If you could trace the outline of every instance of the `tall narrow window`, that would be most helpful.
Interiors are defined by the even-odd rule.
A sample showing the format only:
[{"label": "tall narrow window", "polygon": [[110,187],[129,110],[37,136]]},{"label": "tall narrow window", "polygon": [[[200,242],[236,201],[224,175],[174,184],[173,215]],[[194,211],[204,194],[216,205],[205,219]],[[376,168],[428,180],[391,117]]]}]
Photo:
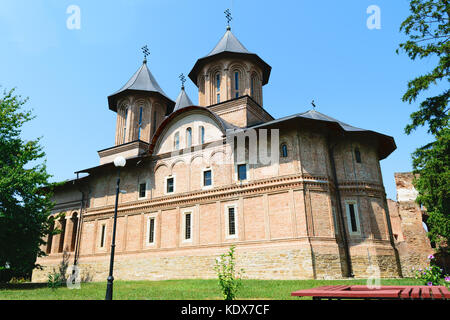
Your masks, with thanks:
[{"label": "tall narrow window", "polygon": [[221,81],[221,77],[220,73],[217,73],[216,76],[216,93],[217,91],[216,99],[216,103],[220,103],[220,93]]},{"label": "tall narrow window", "polygon": [[349,227],[350,234],[351,233],[359,233],[359,220],[357,207],[356,202],[351,201],[353,202],[347,202],[346,204],[347,212],[347,216]]},{"label": "tall narrow window", "polygon": [[235,97],[238,98],[239,96],[239,73],[237,70],[234,74],[235,90]]},{"label": "tall narrow window", "polygon": [[202,126],[200,126],[200,136],[199,140],[200,144],[204,144],[205,142],[205,128]]},{"label": "tall narrow window", "polygon": [[185,216],[185,240],[190,240],[191,238],[191,213],[186,213]]},{"label": "tall narrow window", "polygon": [[174,148],[175,150],[179,150],[179,132],[176,132],[174,135]]},{"label": "tall narrow window", "polygon": [[139,198],[145,198],[146,196],[146,190],[147,184],[145,183],[140,183],[139,186]]},{"label": "tall narrow window", "polygon": [[282,144],[281,149],[281,156],[284,158],[286,158],[288,155],[287,145],[286,144]]},{"label": "tall narrow window", "polygon": [[140,140],[141,135],[142,123],[143,109],[144,108],[140,107],[139,116],[138,131],[138,139]]},{"label": "tall narrow window", "polygon": [[191,147],[192,145],[192,130],[190,127],[186,129],[186,145],[187,147]]},{"label": "tall narrow window", "polygon": [[150,218],[148,224],[149,222],[148,239],[148,243],[152,244],[153,242],[154,244],[155,227],[155,219],[156,218],[152,217]]},{"label": "tall narrow window", "polygon": [[355,158],[357,163],[361,163],[361,154],[359,148],[355,148]]},{"label": "tall narrow window", "polygon": [[206,187],[211,186],[212,184],[212,171],[210,170],[205,170],[203,173],[203,186]]},{"label": "tall narrow window", "polygon": [[228,210],[228,234],[231,236],[236,235],[236,229],[235,212],[235,208],[233,207],[229,207]]},{"label": "tall narrow window", "polygon": [[174,191],[174,179],[172,176],[171,178],[167,178],[166,183],[167,184],[166,187],[166,193],[173,193]]},{"label": "tall narrow window", "polygon": [[128,108],[129,107],[125,108],[124,120],[123,137],[123,143],[125,143],[126,139],[127,122],[128,116]]},{"label": "tall narrow window", "polygon": [[251,87],[250,85],[251,91],[251,97],[254,97],[254,78],[252,75],[251,80]]},{"label": "tall narrow window", "polygon": [[105,245],[105,241],[106,231],[106,226],[104,223],[101,227],[101,231],[100,246],[102,249]]},{"label": "tall narrow window", "polygon": [[152,127],[152,136],[156,131],[156,121],[157,113],[155,110],[153,114]]}]

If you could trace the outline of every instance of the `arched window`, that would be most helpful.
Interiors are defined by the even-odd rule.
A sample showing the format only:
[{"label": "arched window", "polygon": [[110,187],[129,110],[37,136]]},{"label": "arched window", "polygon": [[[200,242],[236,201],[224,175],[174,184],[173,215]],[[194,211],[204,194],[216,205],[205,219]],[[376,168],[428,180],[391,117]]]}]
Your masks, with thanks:
[{"label": "arched window", "polygon": [[199,138],[199,142],[200,144],[204,144],[205,142],[205,128],[202,126],[200,126]]},{"label": "arched window", "polygon": [[143,108],[144,107],[140,107],[139,115],[138,130],[138,138],[140,141],[141,134],[142,124]]},{"label": "arched window", "polygon": [[152,136],[156,131],[156,125],[157,117],[157,113],[155,110],[153,114],[152,129]]},{"label": "arched window", "polygon": [[287,146],[286,144],[282,144],[281,147],[281,156],[284,158],[288,157],[288,151]]},{"label": "arched window", "polygon": [[126,107],[124,113],[124,120],[123,137],[123,143],[125,143],[126,139],[127,122],[128,116],[128,107]]},{"label": "arched window", "polygon": [[250,83],[250,93],[252,98],[259,103],[261,103],[260,96],[260,83],[258,75],[254,72],[253,72],[251,76]]},{"label": "arched window", "polygon": [[192,130],[190,127],[186,129],[186,147],[191,147],[192,145]]},{"label": "arched window", "polygon": [[355,154],[355,158],[357,163],[361,163],[361,154],[359,148],[355,148],[354,152]]},{"label": "arched window", "polygon": [[235,71],[234,74],[234,82],[235,98],[238,98],[240,95],[240,91],[239,93],[240,87],[240,75],[239,71]]},{"label": "arched window", "polygon": [[179,132],[176,132],[174,135],[174,148],[175,150],[179,150]]},{"label": "arched window", "polygon": [[221,81],[221,75],[220,73],[216,73],[215,77],[216,87],[216,103],[220,103],[220,97]]}]

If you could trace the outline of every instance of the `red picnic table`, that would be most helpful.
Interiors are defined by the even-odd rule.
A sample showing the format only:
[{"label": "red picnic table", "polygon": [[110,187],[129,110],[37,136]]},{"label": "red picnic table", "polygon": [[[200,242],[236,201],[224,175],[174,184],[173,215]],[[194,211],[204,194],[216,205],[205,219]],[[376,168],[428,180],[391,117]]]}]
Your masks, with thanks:
[{"label": "red picnic table", "polygon": [[402,299],[407,300],[426,299],[445,300],[450,299],[450,291],[444,286],[381,286],[377,288],[370,288],[364,285],[353,285],[349,286],[343,285],[337,285],[335,286],[323,286],[311,289],[302,290],[296,291],[291,293],[291,296],[299,296],[297,297],[308,296],[313,297],[314,300],[327,299]]}]

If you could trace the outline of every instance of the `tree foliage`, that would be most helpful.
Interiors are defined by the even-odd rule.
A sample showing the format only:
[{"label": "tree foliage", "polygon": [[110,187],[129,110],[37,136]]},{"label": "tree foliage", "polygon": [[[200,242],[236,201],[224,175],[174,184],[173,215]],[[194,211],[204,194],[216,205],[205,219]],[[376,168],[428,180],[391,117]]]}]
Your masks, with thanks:
[{"label": "tree foliage", "polygon": [[39,249],[45,243],[43,239],[52,231],[50,227],[53,222],[49,217],[52,206],[51,197],[51,186],[48,181],[50,176],[46,171],[45,161],[38,163],[46,156],[39,143],[40,139],[26,141],[21,138],[22,127],[27,122],[33,119],[31,112],[21,109],[27,100],[15,95],[14,89],[4,93],[0,98],[0,266],[6,268],[12,276],[29,276],[32,270],[36,267],[36,257],[46,254]]},{"label": "tree foliage", "polygon": [[397,51],[402,50],[413,60],[420,59],[436,59],[435,67],[431,71],[408,82],[408,87],[402,99],[404,102],[413,103],[432,86],[443,85],[444,89],[439,95],[427,97],[419,103],[418,110],[411,114],[411,121],[404,130],[408,134],[420,126],[426,126],[430,134],[434,137],[434,141],[417,149],[413,154],[413,164],[414,172],[419,174],[419,178],[414,181],[419,194],[417,201],[425,206],[429,215],[429,236],[438,243],[442,240],[447,240],[441,243],[450,243],[449,192],[450,175],[449,152],[450,133],[448,124],[449,118],[449,111],[448,104],[450,96],[449,84],[450,78],[449,68],[450,64],[449,52],[450,48],[450,6],[448,0],[410,0],[410,7],[411,14],[401,25],[400,29],[408,36],[408,40],[400,45]]}]

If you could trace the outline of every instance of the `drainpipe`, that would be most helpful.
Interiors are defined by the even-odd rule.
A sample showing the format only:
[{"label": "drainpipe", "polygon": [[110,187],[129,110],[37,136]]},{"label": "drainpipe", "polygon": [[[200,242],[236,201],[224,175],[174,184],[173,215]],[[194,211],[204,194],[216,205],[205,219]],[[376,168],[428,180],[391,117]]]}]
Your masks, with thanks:
[{"label": "drainpipe", "polygon": [[335,190],[338,213],[340,220],[340,224],[341,228],[340,233],[342,234],[342,238],[344,246],[346,262],[347,266],[347,277],[354,277],[350,255],[346,229],[345,224],[342,207],[341,198],[337,177],[335,162],[334,157],[334,148],[336,147],[337,143],[332,146],[331,147],[330,138],[328,138],[328,145],[329,151],[330,161],[333,177],[333,182]]}]

